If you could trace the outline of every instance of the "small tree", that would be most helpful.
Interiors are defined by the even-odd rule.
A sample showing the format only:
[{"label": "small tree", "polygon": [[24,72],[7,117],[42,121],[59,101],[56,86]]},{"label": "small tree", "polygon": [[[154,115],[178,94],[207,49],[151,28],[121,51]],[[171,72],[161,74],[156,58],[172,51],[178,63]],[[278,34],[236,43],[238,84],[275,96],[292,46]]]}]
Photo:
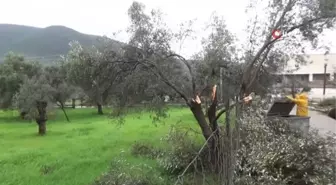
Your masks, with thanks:
[{"label": "small tree", "polygon": [[87,95],[90,99],[96,103],[98,110],[98,114],[103,114],[103,110],[102,107],[106,102],[111,91],[114,87],[117,78],[119,78],[124,70],[120,65],[121,62],[118,53],[114,48],[110,47],[109,42],[105,41],[101,47],[84,48],[78,43],[71,43],[71,49],[67,57],[68,63],[69,80],[76,86],[80,87]]},{"label": "small tree", "polygon": [[89,99],[88,98],[84,91],[80,88],[78,87],[74,87],[73,92],[71,95],[72,104],[72,108],[75,108],[76,104],[76,100],[80,100],[80,106],[82,107],[85,100]]},{"label": "small tree", "polygon": [[[25,79],[30,78],[36,74],[41,71],[41,66],[36,62],[31,62],[25,61],[24,57],[20,55],[11,52],[6,55],[3,63],[0,64],[0,108],[6,109],[12,107],[12,100],[14,95],[19,91],[20,87]],[[25,112],[21,112],[21,116],[24,116]]]},{"label": "small tree", "polygon": [[20,89],[16,95],[15,100],[17,106],[21,112],[26,112],[29,117],[35,120],[38,126],[38,135],[45,135],[46,133],[47,111],[49,107],[47,106],[51,106],[53,88],[49,84],[45,76],[41,75],[32,77],[31,79],[26,79]]},{"label": "small tree", "polygon": [[69,123],[70,120],[65,110],[65,103],[71,96],[74,92],[75,88],[68,83],[67,80],[67,76],[65,67],[61,62],[59,65],[49,66],[45,67],[44,72],[45,77],[48,84],[49,84],[52,89],[51,94],[52,102],[54,102],[60,107]]}]

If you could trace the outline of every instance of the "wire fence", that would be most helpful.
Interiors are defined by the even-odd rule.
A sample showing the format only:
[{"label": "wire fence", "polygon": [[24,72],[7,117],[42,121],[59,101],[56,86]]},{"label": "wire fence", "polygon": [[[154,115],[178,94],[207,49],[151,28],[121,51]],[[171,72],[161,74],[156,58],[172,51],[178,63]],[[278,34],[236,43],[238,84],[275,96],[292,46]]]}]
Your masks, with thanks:
[{"label": "wire fence", "polygon": [[[237,162],[236,158],[240,143],[240,122],[239,115],[241,106],[236,106],[235,111],[231,111],[228,109],[226,113],[226,117],[225,122],[220,124],[221,126],[214,130],[208,139],[204,143],[200,149],[195,155],[195,156],[187,166],[180,174],[175,182],[175,185],[221,185],[233,185]],[[234,112],[235,113],[234,117],[237,119],[230,119],[230,114]]]}]

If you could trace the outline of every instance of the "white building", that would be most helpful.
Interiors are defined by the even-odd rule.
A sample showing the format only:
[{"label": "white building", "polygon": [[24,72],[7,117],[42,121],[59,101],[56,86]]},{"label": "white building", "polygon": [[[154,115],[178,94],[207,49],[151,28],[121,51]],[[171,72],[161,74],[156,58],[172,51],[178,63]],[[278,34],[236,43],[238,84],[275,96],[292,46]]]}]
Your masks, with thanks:
[{"label": "white building", "polygon": [[[310,98],[315,99],[320,99],[330,97],[336,97],[336,54],[330,54],[326,55],[320,54],[314,54],[312,55],[305,56],[307,63],[302,65],[297,65],[297,61],[296,63],[295,60],[289,60],[284,70],[281,74],[284,78],[282,78],[284,82],[288,82],[288,79],[293,79],[303,85],[308,86],[312,88],[312,90],[310,94]],[[323,87],[325,75],[326,75],[326,91],[324,96],[323,94]],[[326,68],[326,74],[325,71],[325,66]]]}]

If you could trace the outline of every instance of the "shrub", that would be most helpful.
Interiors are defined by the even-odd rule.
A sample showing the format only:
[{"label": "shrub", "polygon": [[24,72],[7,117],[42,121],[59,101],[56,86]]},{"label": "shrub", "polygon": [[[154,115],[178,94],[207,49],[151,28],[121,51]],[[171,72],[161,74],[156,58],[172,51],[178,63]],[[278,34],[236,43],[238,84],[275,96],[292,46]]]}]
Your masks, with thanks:
[{"label": "shrub", "polygon": [[329,109],[328,116],[334,119],[336,119],[336,115],[335,117],[336,112],[336,108],[332,108],[330,111]]},{"label": "shrub", "polygon": [[319,106],[325,107],[326,106],[331,106],[335,107],[336,105],[336,98],[327,98],[325,99],[319,103]]},{"label": "shrub", "polygon": [[266,184],[270,185],[283,184],[299,185],[318,184],[332,184],[335,182],[336,156],[335,150],[336,144],[336,139],[335,134],[324,137],[320,136],[316,130],[310,131],[307,136],[303,137],[295,131],[291,130],[287,123],[279,122],[276,124],[266,124],[260,115],[257,111],[243,119],[241,138],[241,147],[239,151],[239,164],[237,170],[236,184]]},{"label": "shrub", "polygon": [[94,185],[164,185],[168,184],[168,182],[157,174],[155,169],[145,164],[133,165],[122,159],[117,159],[112,161],[110,169],[107,173],[104,174],[96,180],[93,184]]},{"label": "shrub", "polygon": [[131,151],[132,155],[137,156],[147,157],[148,158],[155,159],[160,156],[161,152],[160,150],[153,147],[152,145],[144,143],[139,142],[135,142],[132,146]]},{"label": "shrub", "polygon": [[[166,173],[173,175],[177,175],[181,173],[189,164],[195,157],[198,153],[201,147],[201,143],[197,143],[196,140],[197,136],[189,130],[180,129],[173,126],[170,131],[163,140],[167,143],[169,147],[164,151],[159,159],[158,159],[160,167],[164,169]],[[206,159],[207,150],[204,150],[202,154],[198,157],[199,164],[203,164]],[[189,168],[189,172],[194,169],[196,168]]]}]

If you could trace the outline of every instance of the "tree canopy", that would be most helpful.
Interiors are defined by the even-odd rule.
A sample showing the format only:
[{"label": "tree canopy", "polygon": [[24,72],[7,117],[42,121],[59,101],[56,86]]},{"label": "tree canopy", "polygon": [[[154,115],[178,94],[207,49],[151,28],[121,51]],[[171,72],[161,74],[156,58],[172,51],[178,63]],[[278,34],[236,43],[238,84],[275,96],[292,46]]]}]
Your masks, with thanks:
[{"label": "tree canopy", "polygon": [[39,73],[42,67],[36,62],[26,61],[23,56],[15,54],[11,52],[6,55],[4,62],[0,64],[0,108],[8,108],[12,107],[12,101],[13,97],[19,90],[21,85],[23,84],[24,80],[28,79]]}]

